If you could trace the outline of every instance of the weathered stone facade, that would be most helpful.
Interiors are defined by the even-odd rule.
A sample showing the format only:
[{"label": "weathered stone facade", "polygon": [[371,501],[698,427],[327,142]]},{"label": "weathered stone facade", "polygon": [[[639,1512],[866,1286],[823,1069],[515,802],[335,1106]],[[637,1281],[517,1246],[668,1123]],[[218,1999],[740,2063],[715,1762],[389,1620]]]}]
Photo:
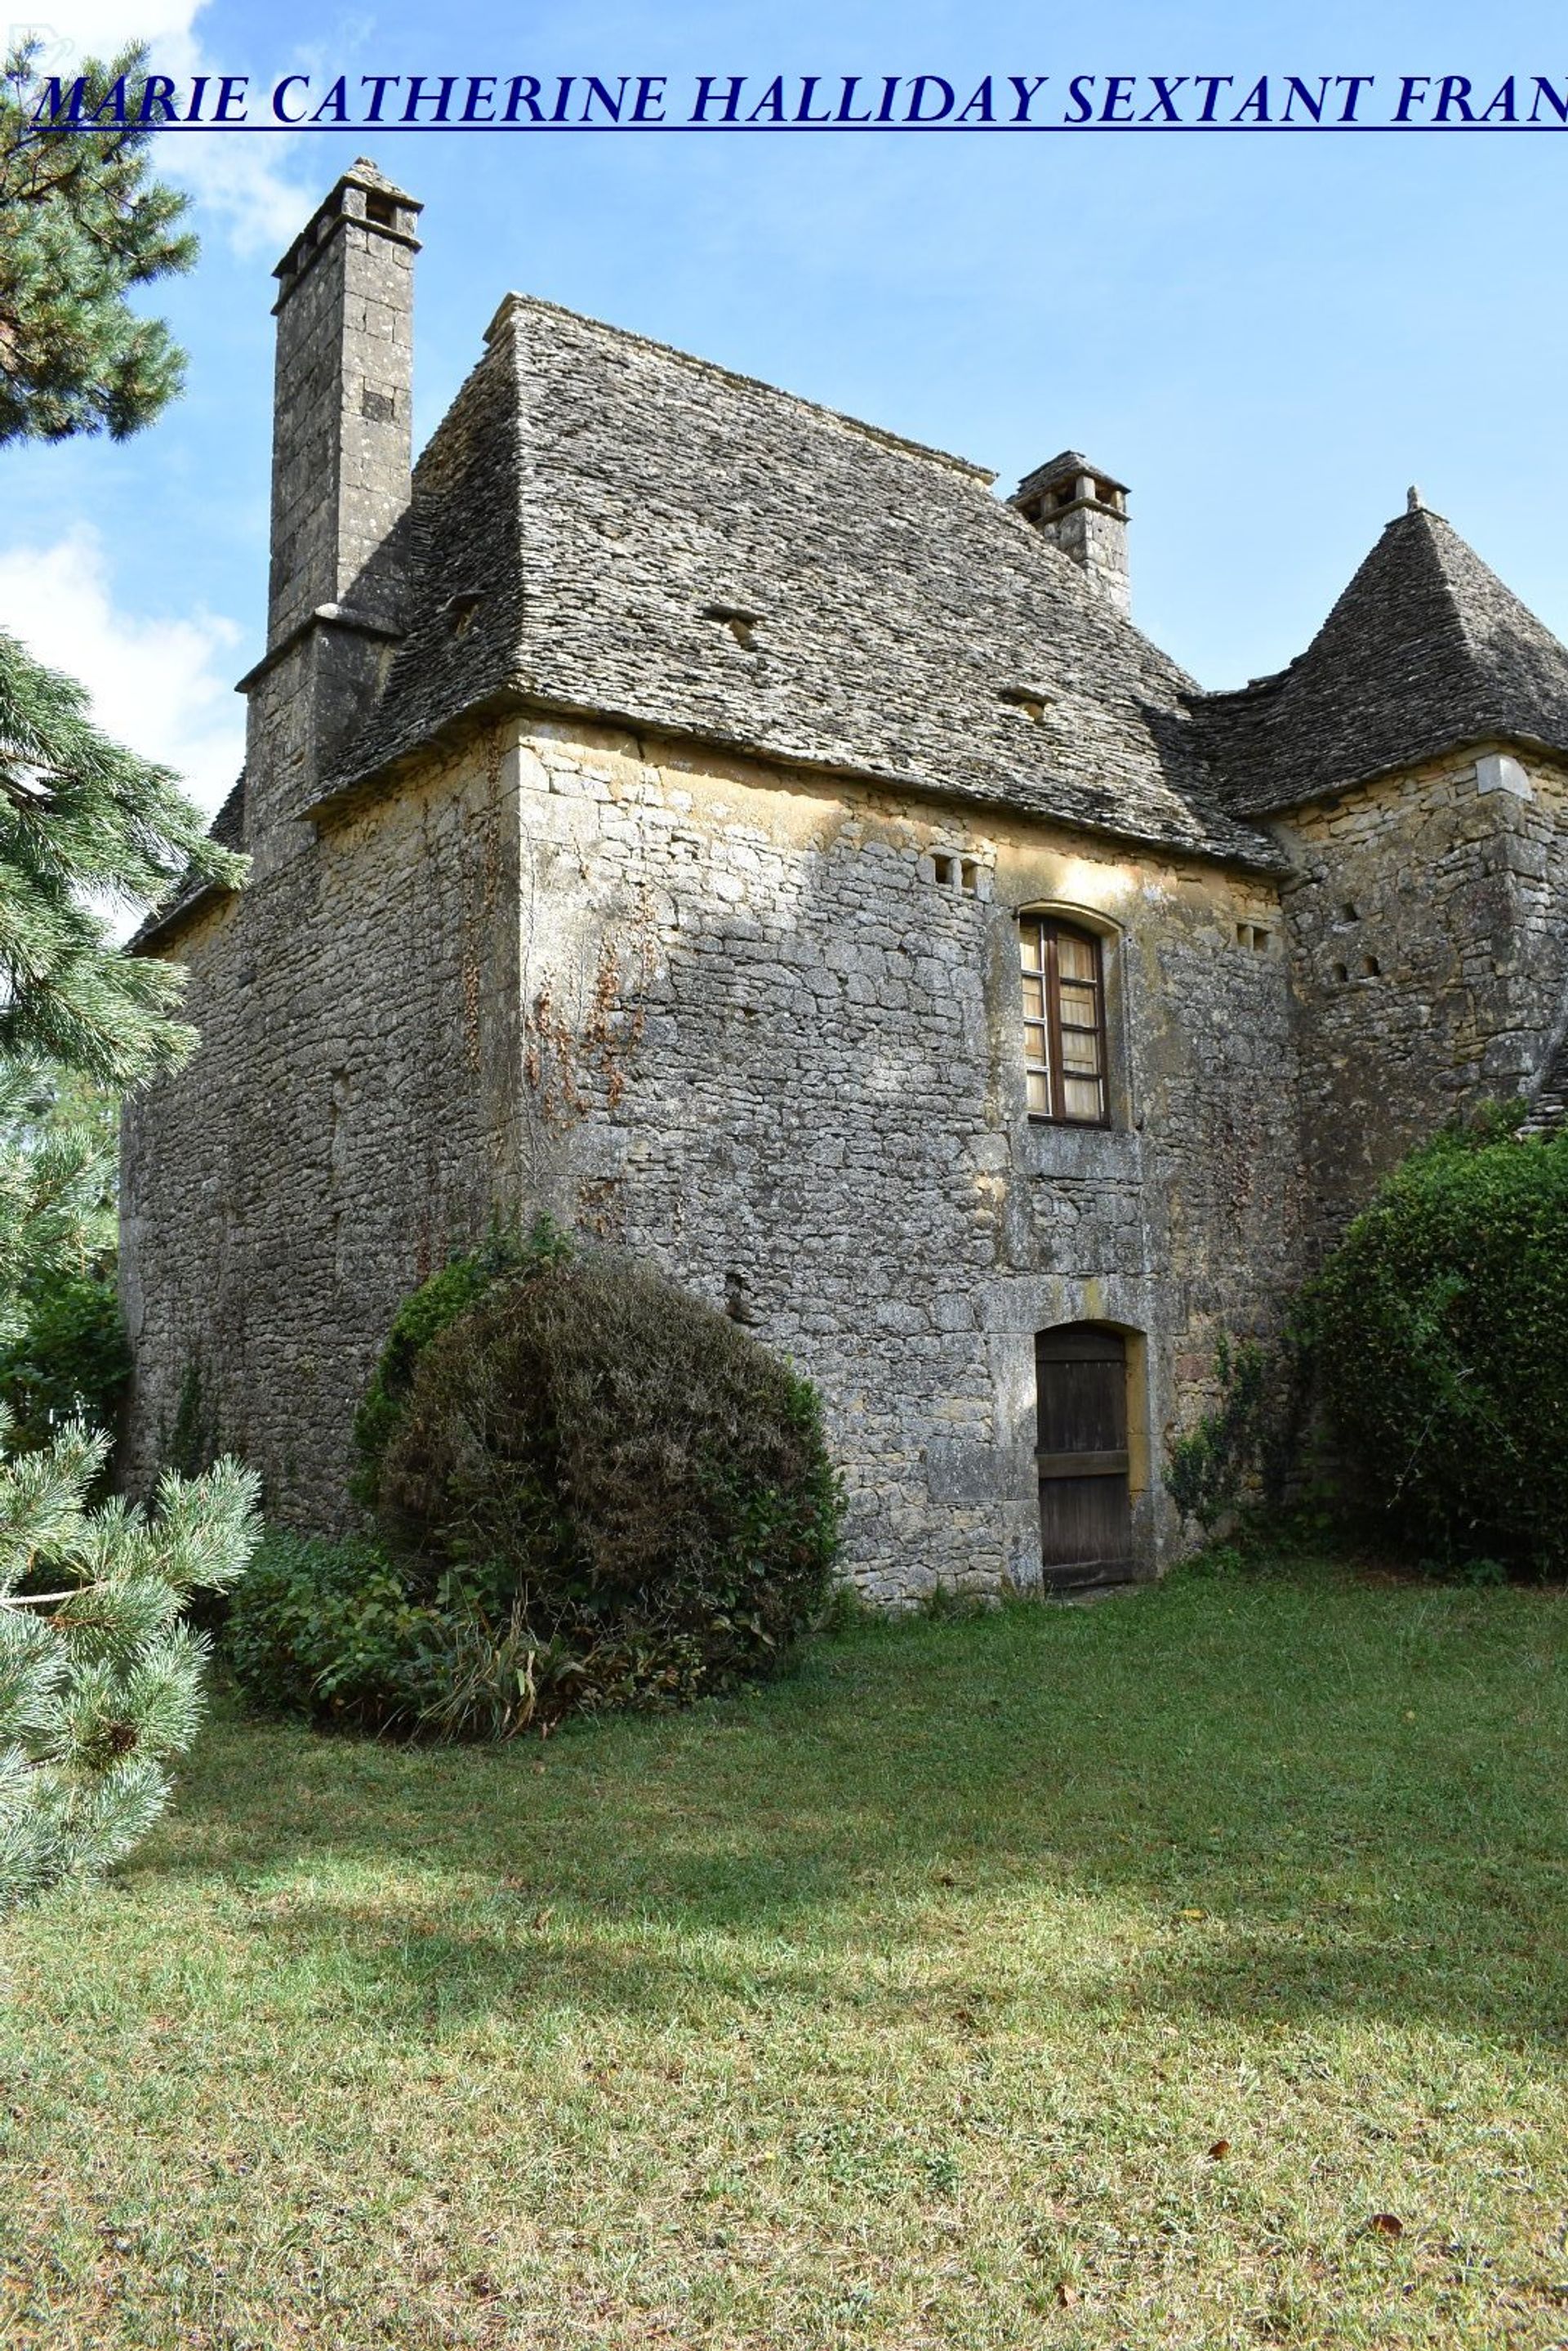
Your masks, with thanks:
[{"label": "weathered stone facade", "polygon": [[[192,1361],[223,1438],[265,1468],[273,1509],[306,1524],[341,1521],[352,1410],[400,1297],[497,1213],[536,1209],[654,1259],[805,1365],[822,1386],[853,1501],[854,1573],[879,1597],[1037,1578],[1033,1336],[1050,1324],[1092,1319],[1139,1334],[1133,1487],[1142,1554],[1173,1539],[1153,1475],[1166,1437],[1210,1379],[1214,1337],[1266,1317],[1293,1265],[1294,1138],[1255,1111],[1291,1053],[1283,962],[1237,942],[1238,925],[1269,914],[1268,893],[1212,865],[1127,856],[1045,828],[767,769],[596,730],[511,725],[320,835],[315,850],[189,922],[179,941],[217,1092],[182,1078],[152,1090],[129,1113],[125,1299],[139,1358],[135,1469],[151,1468]],[[1102,934],[1113,1049],[1114,1123],[1106,1132],[1031,1124],[1023,1113],[1015,913],[1048,904]],[[934,854],[973,866],[971,888],[937,883]],[[188,1249],[192,1223],[222,1234],[214,1253]]]},{"label": "weathered stone facade", "polygon": [[[1077,1324],[1124,1334],[1129,1568],[1149,1573],[1181,1539],[1159,1472],[1168,1440],[1211,1395],[1217,1339],[1270,1327],[1298,1275],[1391,1156],[1471,1098],[1534,1087],[1561,1043],[1567,798],[1550,729],[1527,751],[1515,724],[1406,737],[1412,753],[1278,789],[1280,695],[1315,693],[1309,665],[1239,697],[1201,697],[1122,617],[1117,574],[992,496],[977,471],[608,329],[509,297],[481,362],[410,484],[397,435],[403,329],[371,324],[412,256],[410,202],[365,167],[346,180],[285,266],[279,402],[303,371],[319,413],[339,413],[359,489],[280,426],[272,635],[251,691],[247,775],[219,824],[254,861],[244,893],[193,892],[150,927],[142,946],[187,964],[200,1054],[127,1112],[122,1286],[137,1364],[126,1450],[133,1485],[153,1474],[193,1369],[222,1439],[263,1469],[271,1510],[301,1526],[343,1525],[351,1413],[400,1297],[493,1218],[536,1212],[651,1259],[793,1357],[820,1385],[852,1502],[846,1569],[877,1599],[1039,1583],[1035,1337]],[[1044,913],[1098,945],[1107,1118],[1080,1126],[1029,1113],[1019,918]],[[1394,525],[1396,563],[1427,562],[1433,517]],[[1125,494],[1072,456],[1123,538]]]},{"label": "weathered stone facade", "polygon": [[1568,802],[1562,771],[1498,746],[1466,750],[1292,810],[1273,822],[1293,868],[1282,899],[1291,952],[1305,1178],[1317,1248],[1331,1240],[1385,1171],[1469,1102],[1530,1096],[1548,1067],[1568,999]]}]

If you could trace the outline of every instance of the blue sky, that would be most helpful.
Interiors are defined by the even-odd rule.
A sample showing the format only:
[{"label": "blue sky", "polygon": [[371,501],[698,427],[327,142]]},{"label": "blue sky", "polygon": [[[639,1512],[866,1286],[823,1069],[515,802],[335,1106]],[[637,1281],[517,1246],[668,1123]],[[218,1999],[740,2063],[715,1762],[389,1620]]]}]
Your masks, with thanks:
[{"label": "blue sky", "polygon": [[[264,607],[271,377],[270,265],[335,173],[363,151],[425,202],[417,316],[417,433],[424,438],[473,360],[500,295],[516,287],[646,332],[995,467],[1002,486],[1069,444],[1132,485],[1135,617],[1207,684],[1234,684],[1298,653],[1413,480],[1558,632],[1568,635],[1568,441],[1563,427],[1565,131],[1558,137],[790,139],[424,137],[382,132],[166,141],[164,169],[191,184],[204,251],[196,275],[159,295],[192,359],[187,398],[131,444],[5,452],[0,517],[0,620],[88,680],[116,732],[182,767],[210,802],[237,766],[242,711],[228,689],[258,652]],[[909,73],[1350,73],[1567,74],[1561,9],[1542,5],[1157,5],[794,0],[792,5],[396,5],[57,0],[39,16],[82,49],[140,30],[168,71],[290,72]]]}]

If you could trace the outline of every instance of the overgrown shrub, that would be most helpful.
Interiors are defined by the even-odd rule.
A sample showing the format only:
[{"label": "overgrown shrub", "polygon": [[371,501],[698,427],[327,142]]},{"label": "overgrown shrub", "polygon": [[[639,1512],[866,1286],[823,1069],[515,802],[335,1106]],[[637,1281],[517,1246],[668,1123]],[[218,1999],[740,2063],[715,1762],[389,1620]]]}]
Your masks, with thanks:
[{"label": "overgrown shrub", "polygon": [[356,1417],[353,1433],[358,1465],[349,1484],[353,1498],[372,1512],[378,1504],[381,1459],[407,1402],[415,1367],[425,1347],[501,1277],[562,1261],[570,1252],[570,1243],[550,1217],[540,1216],[525,1237],[499,1226],[481,1247],[454,1258],[410,1294],[399,1310]]},{"label": "overgrown shrub", "polygon": [[437,1592],[421,1597],[405,1568],[393,1563],[375,1543],[362,1540],[329,1543],[272,1528],[265,1533],[248,1574],[231,1604],[225,1633],[225,1653],[244,1695],[261,1712],[297,1715],[362,1729],[417,1729],[426,1708],[441,1698],[443,1613]]},{"label": "overgrown shrub", "polygon": [[827,1604],[840,1503],[813,1390],[734,1323],[648,1270],[601,1251],[575,1257],[557,1232],[536,1230],[506,1267],[452,1267],[404,1311],[391,1382],[384,1356],[362,1458],[373,1461],[379,1540],[336,1545],[271,1534],[231,1614],[228,1647],[237,1678],[252,1703],[359,1727],[447,1736],[500,1736],[578,1710],[681,1701],[771,1670]]},{"label": "overgrown shrub", "polygon": [[1406,1160],[1352,1225],[1307,1296],[1303,1327],[1314,1355],[1318,1395],[1332,1437],[1361,1495],[1415,1551],[1437,1561],[1503,1560],[1514,1568],[1557,1574],[1568,1572],[1568,1134],[1522,1140],[1499,1133],[1495,1120],[1475,1135],[1448,1135]]},{"label": "overgrown shrub", "polygon": [[547,1263],[498,1281],[423,1350],[381,1465],[379,1521],[392,1548],[434,1573],[504,1567],[518,1619],[554,1669],[567,1659],[585,1697],[688,1696],[768,1668],[826,1604],[837,1531],[838,1496],[813,1390],[735,1323],[648,1270],[603,1251]]}]

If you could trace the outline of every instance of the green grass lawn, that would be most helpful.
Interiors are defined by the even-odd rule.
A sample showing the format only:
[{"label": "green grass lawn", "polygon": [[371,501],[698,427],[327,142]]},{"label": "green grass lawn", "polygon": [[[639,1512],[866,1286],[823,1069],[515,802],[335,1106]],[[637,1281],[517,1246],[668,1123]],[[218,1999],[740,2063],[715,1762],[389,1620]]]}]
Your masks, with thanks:
[{"label": "green grass lawn", "polygon": [[11,1931],[0,2093],[0,2338],[8,2346],[1568,2346],[1568,1598],[1364,1582],[1324,1573],[1297,1580],[1172,1582],[1107,1604],[863,1632],[819,1646],[786,1682],[682,1716],[576,1726],[545,1745],[415,1752],[219,1719],[192,1757],[174,1813],[112,1885],[57,1899]]}]

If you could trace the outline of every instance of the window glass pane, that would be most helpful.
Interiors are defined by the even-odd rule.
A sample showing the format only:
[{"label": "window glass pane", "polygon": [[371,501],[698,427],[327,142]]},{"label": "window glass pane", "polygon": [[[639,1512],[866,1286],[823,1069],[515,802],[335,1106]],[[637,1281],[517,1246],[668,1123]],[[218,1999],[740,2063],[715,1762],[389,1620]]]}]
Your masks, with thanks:
[{"label": "window glass pane", "polygon": [[1074,932],[1046,918],[1035,918],[1019,925],[1027,1105],[1032,1116],[1103,1124],[1106,1110],[1102,1027],[1101,952],[1098,939]]},{"label": "window glass pane", "polygon": [[1075,980],[1094,984],[1097,979],[1097,961],[1096,945],[1092,940],[1076,937],[1065,932],[1058,932],[1057,936],[1058,967],[1063,980]]}]

